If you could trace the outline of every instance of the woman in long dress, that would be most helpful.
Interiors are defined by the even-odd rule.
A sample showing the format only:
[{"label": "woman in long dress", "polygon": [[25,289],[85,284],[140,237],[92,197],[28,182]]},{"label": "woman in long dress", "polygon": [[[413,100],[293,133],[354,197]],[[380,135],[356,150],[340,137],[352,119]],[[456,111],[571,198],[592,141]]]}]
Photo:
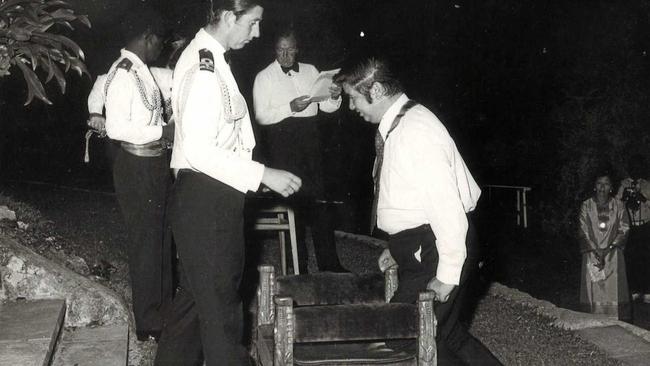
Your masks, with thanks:
[{"label": "woman in long dress", "polygon": [[631,320],[632,314],[623,251],[629,227],[628,217],[625,213],[625,204],[612,196],[612,180],[608,174],[602,174],[595,179],[594,195],[582,203],[580,215],[580,232],[582,259],[580,302],[583,311],[615,316],[622,320]]}]

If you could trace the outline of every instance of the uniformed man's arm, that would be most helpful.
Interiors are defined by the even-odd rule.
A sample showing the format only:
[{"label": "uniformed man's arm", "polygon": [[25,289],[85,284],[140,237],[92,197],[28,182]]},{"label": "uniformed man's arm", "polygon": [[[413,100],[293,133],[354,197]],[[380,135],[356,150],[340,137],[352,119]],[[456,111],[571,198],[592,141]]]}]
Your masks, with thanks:
[{"label": "uniformed man's arm", "polygon": [[103,110],[104,106],[104,90],[106,78],[106,73],[98,76],[88,96],[87,105],[88,103],[88,111],[90,115],[96,114],[97,115],[102,115]]},{"label": "uniformed man's arm", "polygon": [[123,141],[135,144],[144,144],[159,140],[162,135],[162,126],[151,126],[147,125],[151,119],[151,113],[135,113],[133,106],[137,103],[143,103],[132,77],[126,70],[118,69],[108,88],[105,104],[106,112],[106,129],[108,136],[112,139]]},{"label": "uniformed man's arm", "polygon": [[[213,71],[200,70],[194,76],[192,81],[187,84],[187,98],[182,109],[182,123],[181,132],[183,139],[183,151],[188,162],[193,168],[242,192],[256,191],[261,183],[264,170],[263,165],[218,146],[217,138],[222,127],[226,124],[222,104],[222,98],[218,80]],[[231,126],[225,126],[224,130],[228,130]]]},{"label": "uniformed man's arm", "polygon": [[295,114],[291,111],[290,103],[273,104],[274,86],[267,76],[259,72],[255,79],[253,89],[253,97],[256,122],[261,125],[270,125],[275,124]]}]

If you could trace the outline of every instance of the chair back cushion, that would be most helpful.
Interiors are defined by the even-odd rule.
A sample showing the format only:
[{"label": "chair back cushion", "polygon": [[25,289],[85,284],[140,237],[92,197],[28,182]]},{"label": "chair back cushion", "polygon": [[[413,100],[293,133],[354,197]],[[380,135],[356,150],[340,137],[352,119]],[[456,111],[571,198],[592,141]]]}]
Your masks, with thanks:
[{"label": "chair back cushion", "polygon": [[360,275],[349,273],[332,273],[326,272],[306,275],[300,275],[278,276],[277,281],[277,295],[283,297],[292,297],[296,306],[317,305],[330,305],[364,303],[384,303],[384,280],[382,274]]}]

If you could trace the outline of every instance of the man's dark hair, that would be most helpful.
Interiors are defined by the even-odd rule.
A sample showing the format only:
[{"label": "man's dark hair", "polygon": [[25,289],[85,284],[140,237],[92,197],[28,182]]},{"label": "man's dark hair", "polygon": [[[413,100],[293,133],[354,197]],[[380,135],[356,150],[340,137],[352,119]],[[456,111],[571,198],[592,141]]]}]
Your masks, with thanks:
[{"label": "man's dark hair", "polygon": [[370,91],[373,84],[377,82],[382,84],[385,90],[387,96],[392,96],[402,92],[403,90],[401,83],[390,70],[388,63],[384,60],[376,58],[368,58],[355,65],[347,67],[343,67],[341,71],[335,76],[335,82],[339,84],[347,84],[365,97],[369,103],[372,102],[370,95]]},{"label": "man's dark hair", "polygon": [[149,6],[144,4],[139,4],[127,10],[127,11],[122,21],[122,31],[124,38],[127,43],[145,34],[152,34],[164,37],[166,33],[166,26],[164,18],[161,14]]},{"label": "man's dark hair", "polygon": [[210,0],[210,3],[208,11],[208,18],[207,20],[208,24],[216,24],[220,19],[221,13],[224,11],[232,11],[238,19],[248,11],[256,6],[263,7],[263,0]]}]

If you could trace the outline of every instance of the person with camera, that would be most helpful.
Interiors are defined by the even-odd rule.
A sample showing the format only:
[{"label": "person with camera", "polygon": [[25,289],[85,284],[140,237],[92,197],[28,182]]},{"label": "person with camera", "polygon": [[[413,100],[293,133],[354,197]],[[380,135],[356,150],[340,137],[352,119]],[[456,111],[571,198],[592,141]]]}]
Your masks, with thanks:
[{"label": "person with camera", "polygon": [[614,316],[621,320],[632,320],[632,310],[629,295],[623,250],[629,230],[629,223],[623,202],[612,196],[612,183],[611,174],[604,169],[594,175],[593,195],[582,203],[579,219],[579,228],[580,248],[582,255],[582,264],[580,294],[580,304],[581,310],[587,312]]},{"label": "person with camera", "polygon": [[642,155],[636,155],[631,158],[628,168],[629,177],[622,181],[617,196],[624,202],[630,225],[629,240],[625,250],[626,264],[632,300],[641,300],[650,304],[650,201],[646,198],[650,196],[650,182],[642,177],[647,177],[648,171],[645,159]]}]

